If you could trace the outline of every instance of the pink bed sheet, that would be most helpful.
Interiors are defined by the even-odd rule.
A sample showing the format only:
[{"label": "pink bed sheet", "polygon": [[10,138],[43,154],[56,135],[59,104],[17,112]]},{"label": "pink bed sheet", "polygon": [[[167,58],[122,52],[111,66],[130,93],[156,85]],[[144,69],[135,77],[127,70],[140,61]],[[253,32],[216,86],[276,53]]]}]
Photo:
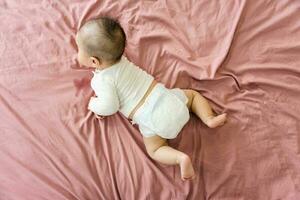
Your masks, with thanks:
[{"label": "pink bed sheet", "polygon": [[[300,1],[292,0],[271,1],[261,0],[251,1],[187,0],[183,1],[161,0],[84,1],[74,0],[0,0],[0,200],[43,200],[146,199],[196,199],[247,199],[263,200],[278,199],[293,200],[300,199],[300,54]],[[87,108],[87,103],[92,93],[89,82],[92,75],[90,71],[81,70],[76,60],[76,49],[74,38],[76,31],[85,20],[101,14],[118,18],[127,33],[128,40],[126,56],[168,87],[190,88],[200,91],[210,102],[216,112],[227,112],[229,116],[228,122],[221,128],[209,129],[193,116],[177,139],[170,141],[170,145],[183,151],[191,156],[197,175],[194,181],[181,182],[179,167],[161,165],[147,157],[139,130],[118,113],[99,122]]]}]

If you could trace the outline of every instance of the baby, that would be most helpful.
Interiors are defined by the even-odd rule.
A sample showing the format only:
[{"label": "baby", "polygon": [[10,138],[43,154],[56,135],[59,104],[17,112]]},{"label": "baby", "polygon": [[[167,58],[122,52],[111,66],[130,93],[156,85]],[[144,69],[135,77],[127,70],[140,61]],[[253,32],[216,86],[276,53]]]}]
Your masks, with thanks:
[{"label": "baby", "polygon": [[106,17],[100,17],[87,22],[81,27],[76,36],[76,43],[78,47],[78,60],[81,65],[95,69],[93,77],[91,81],[91,86],[97,97],[91,97],[88,107],[88,109],[101,116],[110,116],[118,111],[135,124],[137,124],[142,135],[147,152],[151,158],[162,163],[170,165],[179,165],[181,173],[182,180],[193,179],[195,175],[191,160],[188,155],[173,148],[168,145],[167,140],[175,138],[184,126],[189,121],[189,111],[195,113],[208,127],[213,128],[224,124],[226,117],[226,113],[216,116],[213,112],[206,99],[196,91],[188,89],[168,89],[161,83],[157,83],[152,76],[128,60],[123,55],[126,42],[126,36],[123,29],[116,20]]}]

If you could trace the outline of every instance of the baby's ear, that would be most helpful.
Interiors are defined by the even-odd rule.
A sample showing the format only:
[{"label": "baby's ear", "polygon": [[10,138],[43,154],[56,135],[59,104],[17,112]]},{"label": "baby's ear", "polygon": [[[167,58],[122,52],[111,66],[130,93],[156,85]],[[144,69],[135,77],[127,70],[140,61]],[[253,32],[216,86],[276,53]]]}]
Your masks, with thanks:
[{"label": "baby's ear", "polygon": [[101,64],[101,60],[96,57],[90,57],[91,62],[93,67],[96,68],[100,68]]}]

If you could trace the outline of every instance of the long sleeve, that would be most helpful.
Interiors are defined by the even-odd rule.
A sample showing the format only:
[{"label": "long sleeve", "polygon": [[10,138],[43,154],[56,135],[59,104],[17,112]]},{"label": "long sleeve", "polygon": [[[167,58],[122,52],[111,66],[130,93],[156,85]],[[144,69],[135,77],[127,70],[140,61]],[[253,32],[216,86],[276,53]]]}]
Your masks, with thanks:
[{"label": "long sleeve", "polygon": [[115,113],[119,110],[120,104],[119,106],[119,101],[115,86],[113,85],[112,81],[106,80],[102,78],[95,78],[97,79],[92,79],[91,84],[91,86],[95,93],[97,97],[91,98],[88,107],[88,109],[95,113],[95,114],[103,116],[107,116],[111,115]]}]

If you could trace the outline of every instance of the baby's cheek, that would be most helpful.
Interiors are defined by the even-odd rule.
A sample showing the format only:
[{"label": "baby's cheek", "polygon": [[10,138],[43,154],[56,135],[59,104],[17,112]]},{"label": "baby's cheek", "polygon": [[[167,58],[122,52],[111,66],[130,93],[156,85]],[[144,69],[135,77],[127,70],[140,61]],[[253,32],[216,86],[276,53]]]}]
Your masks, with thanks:
[{"label": "baby's cheek", "polygon": [[78,51],[77,58],[78,61],[81,65],[82,63],[82,57],[80,53]]},{"label": "baby's cheek", "polygon": [[86,65],[85,59],[84,59],[80,53],[78,53],[77,58],[78,62],[82,65]]}]

